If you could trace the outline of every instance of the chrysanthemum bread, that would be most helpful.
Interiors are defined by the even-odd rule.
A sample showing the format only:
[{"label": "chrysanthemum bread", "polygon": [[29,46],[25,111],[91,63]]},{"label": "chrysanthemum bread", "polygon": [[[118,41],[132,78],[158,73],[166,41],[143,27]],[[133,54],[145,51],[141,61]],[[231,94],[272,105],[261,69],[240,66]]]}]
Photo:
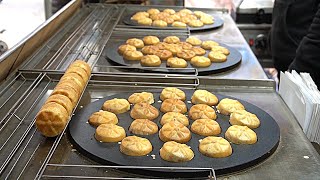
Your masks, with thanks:
[{"label": "chrysanthemum bread", "polygon": [[182,47],[177,44],[169,44],[164,48],[169,51],[174,55],[175,55],[183,50]]},{"label": "chrysanthemum bread", "polygon": [[180,113],[176,112],[168,112],[164,114],[161,119],[160,124],[163,125],[169,122],[173,121],[177,121],[181,123],[186,126],[190,125],[189,124],[189,121],[187,117],[184,115]]},{"label": "chrysanthemum bread", "polygon": [[128,130],[134,134],[141,135],[149,135],[154,134],[158,132],[158,128],[157,124],[147,119],[135,119],[131,124]]},{"label": "chrysanthemum bread", "polygon": [[200,17],[200,21],[205,25],[213,24],[214,22],[213,17],[209,15],[204,15]]},{"label": "chrysanthemum bread", "polygon": [[206,52],[203,48],[199,47],[193,47],[191,50],[195,52],[196,56],[202,56],[206,54]]},{"label": "chrysanthemum bread", "polygon": [[256,115],[245,110],[237,110],[233,112],[232,112],[230,116],[230,120],[229,121],[231,125],[238,125],[247,126],[252,129],[259,127],[260,123],[260,121]]},{"label": "chrysanthemum bread", "polygon": [[160,13],[160,10],[153,8],[150,9],[149,10],[148,8],[147,13],[151,15]]},{"label": "chrysanthemum bread", "polygon": [[145,17],[147,18],[142,18],[137,21],[138,23],[138,24],[146,26],[151,26],[153,21],[152,20],[152,19]]},{"label": "chrysanthemum bread", "polygon": [[159,138],[164,142],[171,141],[175,141],[180,143],[184,143],[188,142],[191,138],[191,134],[188,128],[181,123],[177,121],[171,121],[171,122],[164,124],[162,128],[160,129],[159,134]]},{"label": "chrysanthemum bread", "polygon": [[177,112],[182,113],[182,114],[187,112],[187,108],[186,104],[182,101],[178,99],[166,99],[162,102],[160,110],[165,113],[170,112]]},{"label": "chrysanthemum bread", "polygon": [[222,114],[226,115],[230,115],[231,113],[236,111],[237,110],[244,110],[245,108],[239,101],[227,98],[225,98],[221,100],[217,106],[217,110]]},{"label": "chrysanthemum bread", "polygon": [[144,43],[141,39],[135,38],[131,38],[127,40],[126,43],[127,44],[131,45],[137,48],[141,48],[144,47]]},{"label": "chrysanthemum bread", "polygon": [[74,107],[72,102],[71,101],[67,96],[59,94],[55,94],[50,96],[49,96],[48,100],[47,98],[45,105],[46,104],[50,102],[54,102],[63,106],[67,111],[69,116],[70,116]]},{"label": "chrysanthemum bread", "polygon": [[202,140],[199,145],[199,150],[203,155],[214,158],[221,158],[230,156],[232,153],[232,148],[229,142],[223,138],[222,137],[218,137],[210,136],[203,139]]},{"label": "chrysanthemum bread", "polygon": [[178,27],[183,28],[187,27],[186,23],[180,22],[181,21],[176,21],[172,23],[173,28],[174,27]]},{"label": "chrysanthemum bread", "polygon": [[177,53],[177,57],[184,59],[184,60],[189,61],[194,57],[196,56],[196,53],[194,51],[190,50],[182,50],[182,51]]},{"label": "chrysanthemum bread", "polygon": [[211,119],[198,119],[194,121],[191,126],[191,131],[196,134],[203,136],[210,136],[217,135],[221,133],[221,129],[219,124],[215,121]]},{"label": "chrysanthemum bread", "polygon": [[211,107],[205,104],[196,104],[191,107],[189,111],[189,118],[193,119],[191,120],[204,119],[210,119],[214,120],[218,117],[217,116],[214,109]]},{"label": "chrysanthemum bread", "polygon": [[219,52],[225,55],[229,55],[230,53],[230,52],[227,48],[220,46],[214,46],[211,48],[211,52]]},{"label": "chrysanthemum bread", "polygon": [[255,144],[257,141],[257,136],[255,132],[246,126],[232,125],[227,130],[225,134],[226,139],[232,142],[232,143],[239,144]]},{"label": "chrysanthemum bread", "polygon": [[118,119],[116,115],[114,113],[106,111],[100,110],[100,111],[93,113],[90,117],[88,123],[96,127],[102,124],[116,124],[118,123]]},{"label": "chrysanthemum bread", "polygon": [[198,67],[209,67],[211,64],[211,60],[209,58],[202,56],[196,56],[192,58],[190,62],[193,66]]},{"label": "chrysanthemum bread", "polygon": [[130,116],[134,119],[147,119],[152,120],[156,119],[159,115],[159,113],[158,109],[147,103],[137,103],[139,104],[135,104],[130,113]]},{"label": "chrysanthemum bread", "polygon": [[207,50],[211,50],[214,46],[218,46],[219,44],[217,42],[210,40],[206,40],[208,41],[203,41],[201,45],[202,48]]},{"label": "chrysanthemum bread", "polygon": [[135,51],[127,50],[129,51],[125,51],[123,55],[123,58],[127,60],[137,61],[141,60],[142,56],[143,58],[143,53],[139,51]]},{"label": "chrysanthemum bread", "polygon": [[210,106],[216,105],[218,103],[218,99],[215,95],[210,92],[206,90],[196,90],[193,94],[191,98],[191,102],[194,104],[206,104]]},{"label": "chrysanthemum bread", "polygon": [[163,12],[165,12],[171,14],[171,15],[176,13],[175,10],[171,9],[164,9]]},{"label": "chrysanthemum bread", "polygon": [[88,63],[85,62],[81,60],[77,60],[73,62],[70,66],[71,67],[77,67],[81,68],[85,70],[89,78],[91,74],[91,68]]},{"label": "chrysanthemum bread", "polygon": [[96,130],[95,135],[96,140],[103,142],[118,142],[122,140],[122,139],[126,137],[126,134],[124,128],[120,126],[113,124],[102,124],[98,126]]},{"label": "chrysanthemum bread", "polygon": [[84,69],[76,67],[70,67],[66,70],[65,75],[66,75],[70,73],[75,73],[77,74],[82,78],[83,82],[87,82],[89,78],[89,77]]},{"label": "chrysanthemum bread", "polygon": [[176,36],[168,36],[162,40],[164,41],[162,42],[170,43],[174,43],[172,44],[179,43],[180,42],[180,38]]},{"label": "chrysanthemum bread", "polygon": [[152,151],[152,145],[148,139],[139,137],[137,136],[128,136],[121,141],[120,150],[121,153],[131,156],[142,156],[146,155]]},{"label": "chrysanthemum bread", "polygon": [[181,90],[177,88],[172,87],[168,87],[163,89],[160,95],[160,99],[163,101],[166,99],[179,99],[183,101],[187,98],[186,97],[185,93]]},{"label": "chrysanthemum bread", "polygon": [[144,44],[147,45],[154,45],[160,42],[159,38],[155,36],[145,36],[143,39]]},{"label": "chrysanthemum bread", "polygon": [[143,47],[141,51],[142,51],[143,54],[149,55],[153,55],[157,52],[155,51],[161,50],[157,47],[159,46],[153,45],[149,46],[147,46]]},{"label": "chrysanthemum bread", "polygon": [[143,92],[139,93],[134,93],[131,95],[130,95],[128,99],[129,103],[135,104],[140,103],[144,103],[153,104],[154,102],[154,98],[152,93],[148,92]]},{"label": "chrysanthemum bread", "polygon": [[194,20],[192,20],[188,22],[188,25],[192,27],[201,27],[205,24],[201,21],[196,19]]},{"label": "chrysanthemum bread", "polygon": [[171,57],[173,58],[169,58],[167,61],[167,66],[174,68],[185,68],[189,65],[188,64],[184,59],[175,57]]},{"label": "chrysanthemum bread", "polygon": [[192,45],[186,42],[178,42],[180,43],[176,43],[181,47],[183,48],[181,49],[190,50],[194,47]]},{"label": "chrysanthemum bread", "polygon": [[212,63],[213,62],[218,63],[227,61],[227,56],[220,52],[211,51],[208,55],[208,56]]},{"label": "chrysanthemum bread", "polygon": [[159,66],[161,65],[161,61],[159,57],[155,55],[146,55],[142,57],[140,61],[140,63],[142,66],[155,67]]},{"label": "chrysanthemum bread", "polygon": [[136,47],[128,44],[124,44],[124,45],[119,46],[118,51],[119,54],[123,55],[125,51],[136,51]]},{"label": "chrysanthemum bread", "polygon": [[174,141],[170,141],[165,143],[164,144],[160,150],[160,156],[163,160],[171,162],[186,162],[192,160],[194,156],[194,154],[190,147],[185,144],[178,143]]},{"label": "chrysanthemum bread", "polygon": [[60,86],[56,86],[52,93],[52,95],[58,94],[63,95],[69,98],[71,101],[73,105],[73,107],[76,106],[79,96],[79,93],[73,88],[69,86],[62,84],[58,85]]},{"label": "chrysanthemum bread", "polygon": [[126,112],[130,110],[130,103],[125,99],[121,99],[113,98],[115,99],[105,101],[102,107],[103,110],[115,113],[116,114],[120,114]]},{"label": "chrysanthemum bread", "polygon": [[153,26],[162,27],[166,27],[168,25],[167,22],[166,22],[162,20],[154,20],[152,24]]},{"label": "chrysanthemum bread", "polygon": [[194,46],[200,46],[202,43],[203,42],[199,39],[193,36],[190,36],[190,37],[186,39],[186,42]]},{"label": "chrysanthemum bread", "polygon": [[172,57],[173,55],[171,51],[167,50],[160,50],[156,51],[154,55],[158,56],[161,60],[166,60]]}]

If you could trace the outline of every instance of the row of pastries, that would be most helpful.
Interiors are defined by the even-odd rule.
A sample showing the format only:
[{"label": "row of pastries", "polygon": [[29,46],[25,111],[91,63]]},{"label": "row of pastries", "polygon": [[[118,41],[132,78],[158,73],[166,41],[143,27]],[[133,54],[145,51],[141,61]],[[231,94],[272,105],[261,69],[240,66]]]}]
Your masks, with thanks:
[{"label": "row of pastries", "polygon": [[[159,151],[161,158],[167,161],[174,162],[179,162],[190,161],[194,156],[193,150],[185,143],[189,142],[193,133],[206,137],[200,141],[198,146],[199,152],[208,157],[220,158],[232,155],[232,148],[230,143],[241,144],[253,144],[257,142],[257,135],[252,129],[259,127],[260,121],[257,116],[245,110],[245,108],[239,101],[226,98],[219,101],[217,97],[209,91],[203,90],[196,90],[192,96],[191,101],[194,105],[187,112],[187,106],[185,105],[186,97],[185,93],[181,89],[169,87],[163,89],[160,95],[161,105],[160,111],[164,113],[159,123],[163,126],[159,129],[155,121],[160,115],[159,110],[152,105],[155,101],[152,93],[148,92],[134,93],[128,99],[113,99],[105,101],[100,111],[93,113],[89,119],[89,124],[96,127],[95,138],[101,142],[121,142],[120,147],[120,151],[125,154],[131,156],[141,156],[146,155],[152,151],[152,144],[147,138],[139,137],[139,135],[146,136],[158,133],[160,140],[164,142],[163,146]],[[130,132],[136,135],[126,137],[126,132],[124,128],[116,124],[118,123],[117,114],[129,113],[132,118],[133,120],[129,128]],[[230,126],[224,135],[225,138],[217,136],[222,132],[219,123],[215,121],[217,117],[216,110],[211,106],[216,106],[218,112],[224,115],[230,116]],[[189,118],[193,121],[189,130]],[[131,105],[129,104],[134,104],[130,112],[129,112]]]}]

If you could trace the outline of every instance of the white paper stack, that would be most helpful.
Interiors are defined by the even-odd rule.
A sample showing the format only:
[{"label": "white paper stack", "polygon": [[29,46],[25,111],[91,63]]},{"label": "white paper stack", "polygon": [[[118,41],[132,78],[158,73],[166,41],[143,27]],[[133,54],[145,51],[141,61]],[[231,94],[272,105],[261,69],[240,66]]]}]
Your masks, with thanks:
[{"label": "white paper stack", "polygon": [[302,73],[298,74],[296,71],[292,71],[292,73],[288,72],[281,72],[280,76],[280,80],[279,93],[282,98],[289,108],[293,113],[300,124],[305,134],[306,134],[310,141],[320,143],[320,93],[311,77],[308,73]]}]

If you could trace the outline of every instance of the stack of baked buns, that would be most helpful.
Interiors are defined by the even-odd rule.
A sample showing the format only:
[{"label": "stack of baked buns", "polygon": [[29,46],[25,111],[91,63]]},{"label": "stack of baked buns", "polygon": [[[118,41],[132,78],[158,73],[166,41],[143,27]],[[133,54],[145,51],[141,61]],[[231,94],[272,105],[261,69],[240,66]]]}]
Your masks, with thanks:
[{"label": "stack of baked buns", "polygon": [[194,67],[203,68],[211,66],[212,63],[222,63],[227,61],[227,56],[231,53],[228,49],[220,45],[216,42],[211,40],[203,41],[195,37],[191,37],[187,38],[185,42],[180,40],[180,38],[176,36],[169,36],[164,38],[162,42],[160,40],[157,36],[146,36],[141,39],[137,38],[131,38],[126,41],[126,44],[121,45],[118,49],[118,53],[126,60],[131,61],[139,61],[142,66],[155,67],[159,67],[162,63],[166,63],[167,66],[173,68],[186,68],[188,65],[188,61]]},{"label": "stack of baked buns", "polygon": [[91,69],[89,65],[85,62],[81,60],[76,60],[70,65],[49,97],[38,113],[36,117],[36,127],[40,133],[47,137],[54,137],[60,134],[64,129],[82,93],[90,77],[91,73]]},{"label": "stack of baked buns", "polygon": [[146,11],[142,11],[136,12],[132,17],[131,15],[131,20],[135,21],[139,24],[143,26],[148,26],[165,27],[169,26],[181,28],[185,28],[188,26],[198,28],[207,25],[214,24],[214,17],[208,14],[201,11],[194,11],[194,12],[188,9],[183,9],[176,12],[174,9],[165,9],[161,11],[160,10],[155,8],[151,8]]},{"label": "stack of baked buns", "polygon": [[[185,92],[180,89],[172,87],[166,87],[161,92],[157,102],[152,93],[148,92],[133,93],[126,99],[112,99],[105,101],[100,111],[93,113],[89,119],[89,124],[97,128],[95,134],[95,139],[103,143],[110,143],[119,142],[121,152],[129,156],[142,156],[147,155],[154,149],[151,143],[148,139],[149,136],[159,135],[159,139],[164,143],[161,149],[155,149],[154,152],[158,152],[161,158],[166,161],[173,162],[182,162],[191,161],[194,157],[194,151],[198,151],[206,157],[215,158],[221,158],[230,156],[233,151],[230,143],[239,144],[253,144],[257,142],[257,135],[252,129],[258,128],[261,122],[256,115],[245,110],[245,107],[237,100],[226,98],[219,100],[217,96],[206,90],[195,90],[189,102],[186,96]],[[221,127],[217,121],[217,113],[231,117],[229,121],[231,125],[223,136]],[[131,126],[125,128],[118,125],[118,121],[117,114],[128,113],[132,119]],[[198,149],[192,149],[187,144],[192,138],[192,134],[196,134],[204,137],[199,142]],[[161,102],[161,106],[159,110],[152,104]],[[192,107],[188,110],[185,102],[192,103]],[[122,120],[127,122],[127,119]]]}]

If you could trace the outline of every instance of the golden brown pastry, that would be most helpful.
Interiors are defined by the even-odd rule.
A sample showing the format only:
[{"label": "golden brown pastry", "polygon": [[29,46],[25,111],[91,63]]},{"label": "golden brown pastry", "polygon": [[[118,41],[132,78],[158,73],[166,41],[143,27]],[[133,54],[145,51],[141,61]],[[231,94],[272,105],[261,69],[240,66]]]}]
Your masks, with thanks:
[{"label": "golden brown pastry", "polygon": [[144,42],[140,39],[135,38],[131,38],[127,40],[126,43],[127,44],[131,45],[137,48],[141,48],[144,47]]},{"label": "golden brown pastry", "polygon": [[218,99],[215,95],[210,92],[206,90],[196,90],[193,94],[191,100],[193,104],[206,104],[210,106],[216,105],[218,103]]},{"label": "golden brown pastry", "polygon": [[142,53],[139,51],[125,51],[123,55],[123,58],[127,60],[129,60],[136,61],[141,60],[142,56],[143,58],[143,53]]},{"label": "golden brown pastry", "polygon": [[193,47],[191,50],[195,52],[196,56],[202,56],[206,54],[206,52],[203,48],[199,47]]},{"label": "golden brown pastry", "polygon": [[166,27],[167,26],[167,22],[166,22],[162,20],[154,20],[152,24],[153,26],[162,27]]},{"label": "golden brown pastry", "polygon": [[189,14],[185,16],[187,17],[191,20],[197,20],[198,19],[195,15],[191,14]]},{"label": "golden brown pastry", "polygon": [[163,42],[175,44],[180,42],[180,38],[176,36],[169,36],[165,38],[164,37]]},{"label": "golden brown pastry", "polygon": [[130,103],[125,99],[119,99],[115,98],[110,100],[105,101],[102,107],[103,110],[115,113],[116,114],[120,114],[126,112],[130,110]]},{"label": "golden brown pastry", "polygon": [[200,20],[203,24],[207,25],[215,23],[214,22],[213,17],[209,15],[204,15],[200,17]]},{"label": "golden brown pastry", "polygon": [[175,10],[171,9],[165,9],[162,11],[168,13],[172,15],[176,13]]},{"label": "golden brown pastry", "polygon": [[217,110],[222,114],[226,115],[230,115],[231,113],[236,111],[237,110],[244,110],[245,108],[239,101],[227,98],[225,98],[220,101],[220,102],[217,106]]},{"label": "golden brown pastry", "polygon": [[143,92],[139,93],[133,93],[128,99],[129,102],[133,104],[141,103],[145,103],[152,104],[154,103],[154,98],[152,93],[146,92]]},{"label": "golden brown pastry", "polygon": [[207,50],[211,50],[214,46],[218,46],[219,44],[218,43],[214,41],[209,40],[207,41],[203,41],[201,45],[202,48]]},{"label": "golden brown pastry", "polygon": [[203,155],[214,158],[221,158],[230,156],[232,153],[232,148],[229,142],[223,138],[221,137],[219,137],[210,136],[205,138],[200,142],[199,146],[199,150]]},{"label": "golden brown pastry", "polygon": [[194,154],[190,147],[185,144],[181,144],[174,141],[170,141],[165,143],[164,144],[160,150],[160,156],[163,160],[171,162],[186,162],[192,160],[194,156]]},{"label": "golden brown pastry", "polygon": [[52,94],[54,95],[50,95],[48,99],[46,100],[45,104],[49,103],[50,102],[54,102],[61,105],[65,108],[68,113],[69,117],[70,116],[74,107],[72,102],[71,101],[67,96],[59,94]]},{"label": "golden brown pastry", "polygon": [[67,96],[71,101],[73,105],[73,107],[75,107],[78,101],[79,95],[74,89],[69,86],[61,85],[57,86],[56,86],[51,95],[59,94],[62,95]]},{"label": "golden brown pastry", "polygon": [[189,65],[188,64],[184,59],[175,57],[171,57],[173,58],[169,58],[167,61],[167,66],[174,68],[185,68]]},{"label": "golden brown pastry", "polygon": [[211,51],[208,55],[208,56],[212,63],[213,62],[217,62],[215,63],[223,62],[227,61],[227,56],[219,52]]},{"label": "golden brown pastry", "polygon": [[202,27],[204,25],[202,21],[195,19],[197,20],[192,20],[188,22],[188,25],[192,27]]},{"label": "golden brown pastry", "polygon": [[181,19],[179,15],[175,14],[173,14],[169,16],[173,19],[174,19],[175,22],[178,22],[183,23],[179,21],[181,20],[179,19]]},{"label": "golden brown pastry", "polygon": [[225,134],[226,139],[232,142],[232,143],[239,144],[255,144],[257,141],[257,136],[255,132],[246,126],[233,125],[228,128]]},{"label": "golden brown pastry", "polygon": [[148,12],[142,11],[140,11],[135,14],[144,15],[145,17],[149,17],[150,16]]},{"label": "golden brown pastry", "polygon": [[158,132],[158,128],[157,124],[147,119],[135,119],[131,124],[129,128],[129,131],[135,134],[142,135],[150,135],[154,134]]},{"label": "golden brown pastry", "polygon": [[82,92],[83,88],[78,85],[74,80],[68,79],[63,79],[65,80],[60,80],[58,84],[57,83],[57,87],[60,86],[68,86],[74,90],[75,91],[77,92],[75,93],[80,95]]},{"label": "golden brown pastry", "polygon": [[219,52],[225,55],[229,55],[230,53],[230,52],[227,48],[220,46],[213,46],[211,50],[211,52]]},{"label": "golden brown pastry", "polygon": [[153,8],[150,9],[149,10],[148,8],[147,13],[151,15],[160,13],[161,12],[157,9]]},{"label": "golden brown pastry", "polygon": [[191,120],[204,119],[210,119],[215,120],[217,117],[214,109],[211,107],[205,104],[197,104],[192,106],[189,111],[189,118],[193,119]]},{"label": "golden brown pastry", "polygon": [[190,36],[190,37],[186,39],[186,42],[194,46],[200,46],[202,43],[202,41],[196,37],[192,36]]},{"label": "golden brown pastry", "polygon": [[154,46],[158,47],[161,51],[162,50],[166,49],[166,48],[168,45],[169,44],[164,42],[160,42]]},{"label": "golden brown pastry", "polygon": [[159,57],[155,55],[146,55],[142,57],[140,62],[142,66],[146,66],[153,67],[159,66],[161,65],[161,61]]},{"label": "golden brown pastry", "polygon": [[159,113],[158,109],[147,103],[137,103],[139,104],[135,104],[130,113],[130,116],[134,119],[147,119],[152,120],[156,119],[159,115]]},{"label": "golden brown pastry", "polygon": [[199,18],[200,18],[205,15],[207,14],[201,11],[194,11],[195,16]]},{"label": "golden brown pastry", "polygon": [[182,51],[182,47],[177,44],[167,44],[169,45],[165,46],[165,49],[170,51],[170,53],[171,51],[173,55],[176,55],[177,53]]},{"label": "golden brown pastry", "polygon": [[180,123],[177,121],[171,121],[171,122],[164,124],[162,128],[160,129],[159,133],[159,137],[163,142],[172,141],[178,142],[180,143],[184,143],[188,142],[191,138],[191,134],[188,128],[181,123]]},{"label": "golden brown pastry", "polygon": [[145,36],[143,39],[144,44],[147,45],[154,45],[160,42],[159,38],[155,36]]},{"label": "golden brown pastry", "polygon": [[121,45],[118,49],[118,53],[121,55],[123,55],[125,51],[136,51],[136,47],[128,44],[123,44],[125,45]]},{"label": "golden brown pastry", "polygon": [[192,58],[190,62],[193,66],[198,67],[209,67],[211,64],[211,62],[209,58],[202,56],[196,56]]},{"label": "golden brown pastry", "polygon": [[36,125],[37,129],[41,132],[41,134],[47,137],[54,137],[60,134],[64,129],[67,123],[69,117],[68,114],[67,110],[61,105],[57,103],[53,102],[49,102],[42,106],[36,117]]},{"label": "golden brown pastry", "polygon": [[153,45],[151,46],[147,46],[143,47],[141,51],[142,51],[143,54],[150,55],[154,55],[156,51],[160,50],[159,49],[158,46]]},{"label": "golden brown pastry", "polygon": [[177,44],[183,48],[183,49],[187,50],[191,50],[192,49],[192,45],[186,42],[180,42]]},{"label": "golden brown pastry", "polygon": [[116,124],[118,123],[118,119],[116,115],[114,113],[106,111],[100,110],[100,111],[93,113],[90,117],[88,123],[96,127],[102,124]]},{"label": "golden brown pastry", "polygon": [[160,50],[156,51],[154,55],[158,56],[161,60],[166,60],[172,57],[173,55],[171,51],[165,50]]},{"label": "golden brown pastry", "polygon": [[173,17],[172,19],[171,16],[167,17],[162,18],[163,22],[164,21],[168,24],[172,24],[174,21]]},{"label": "golden brown pastry", "polygon": [[180,12],[181,16],[180,14],[180,21],[186,24],[187,24],[192,20],[190,18],[185,15],[184,17],[182,12],[181,14]]},{"label": "golden brown pastry", "polygon": [[182,50],[181,52],[177,53],[177,57],[184,59],[188,61],[190,61],[194,56],[195,58],[195,54],[196,55],[194,51],[190,50]]},{"label": "golden brown pastry", "polygon": [[89,78],[91,74],[91,68],[88,63],[85,62],[81,60],[77,60],[73,62],[69,67],[77,67],[81,68],[85,70]]},{"label": "golden brown pastry", "polygon": [[182,114],[187,112],[187,108],[185,103],[182,101],[178,99],[166,99],[162,102],[161,106],[161,109],[160,110],[165,113],[170,112],[177,112],[182,113]]},{"label": "golden brown pastry", "polygon": [[150,15],[146,12],[138,12],[132,16],[131,19],[137,21],[141,19],[148,18],[149,16]]},{"label": "golden brown pastry", "polygon": [[138,24],[146,26],[151,26],[153,21],[152,19],[148,18],[141,18],[143,19],[139,19],[138,22],[137,20]]},{"label": "golden brown pastry", "polygon": [[86,84],[86,83],[80,75],[76,73],[69,73],[64,75],[63,75],[61,79],[59,80],[62,81],[67,80],[71,80],[77,83],[80,88],[81,86],[81,89],[85,89],[84,88]]},{"label": "golden brown pastry", "polygon": [[[181,21],[176,21],[172,23],[172,26],[175,27],[186,28],[187,27],[186,23],[180,22]],[[179,19],[180,19],[180,18],[179,17]]]},{"label": "golden brown pastry", "polygon": [[161,119],[160,124],[163,125],[169,122],[173,121],[177,121],[181,123],[185,126],[188,126],[189,125],[189,121],[187,117],[184,115],[180,113],[176,112],[168,112],[164,114]]},{"label": "golden brown pastry", "polygon": [[186,97],[185,93],[181,90],[177,88],[172,87],[168,87],[163,89],[160,95],[160,99],[163,101],[166,99],[179,99],[183,101],[187,98]]},{"label": "golden brown pastry", "polygon": [[131,156],[142,156],[146,155],[152,151],[152,145],[148,139],[139,137],[137,136],[128,136],[121,141],[120,150],[121,153]]},{"label": "golden brown pastry", "polygon": [[198,119],[194,121],[191,126],[191,131],[196,134],[203,136],[210,136],[217,135],[221,133],[221,129],[219,124],[215,121],[211,119]]},{"label": "golden brown pastry", "polygon": [[192,11],[188,9],[183,9],[179,11],[179,13],[192,14]]},{"label": "golden brown pastry", "polygon": [[260,121],[256,115],[245,110],[237,110],[233,112],[232,112],[230,116],[230,120],[229,121],[231,125],[238,125],[247,126],[252,129],[259,127],[260,123]]},{"label": "golden brown pastry", "polygon": [[122,140],[126,137],[126,134],[124,128],[120,126],[113,124],[102,124],[98,126],[96,130],[95,135],[96,140],[100,141],[101,142],[118,142]]},{"label": "golden brown pastry", "polygon": [[89,78],[89,77],[84,69],[76,67],[70,67],[66,70],[65,75],[66,75],[70,73],[75,73],[79,75],[82,79],[85,84],[88,80]]}]

